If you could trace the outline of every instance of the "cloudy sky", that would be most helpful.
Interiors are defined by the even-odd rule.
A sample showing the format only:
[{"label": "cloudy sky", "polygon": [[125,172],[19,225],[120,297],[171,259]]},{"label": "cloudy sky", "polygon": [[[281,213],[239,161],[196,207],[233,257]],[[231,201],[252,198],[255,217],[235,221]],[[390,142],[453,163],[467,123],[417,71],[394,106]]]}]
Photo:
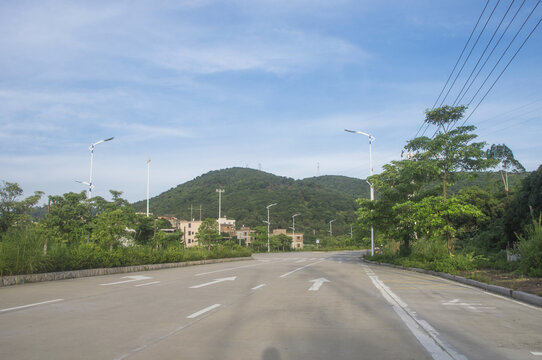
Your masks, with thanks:
[{"label": "cloudy sky", "polygon": [[[433,107],[486,4],[486,0],[322,0],[34,1],[0,1],[0,180],[16,182],[29,194],[38,189],[50,195],[86,190],[74,180],[89,181],[90,143],[113,136],[114,140],[96,146],[94,161],[94,194],[109,198],[108,189],[121,190],[130,202],[146,198],[146,159],[151,158],[151,195],[155,195],[209,171],[237,166],[258,169],[295,179],[330,174],[365,178],[368,174],[368,141],[365,137],[344,132],[345,127],[374,134],[373,153],[375,172],[389,161],[398,159],[405,142],[418,134],[427,108]],[[542,162],[542,121],[542,26],[535,31],[467,122],[478,127],[479,139],[488,143],[506,143],[528,170],[535,170]],[[444,103],[453,105],[470,73],[492,35],[496,34],[484,55],[489,59],[477,79],[461,102],[466,103],[481,88],[466,115],[470,114],[542,16],[542,6],[534,8],[536,1],[501,1],[490,18],[497,0],[490,0],[477,29],[487,26]],[[500,63],[496,62],[515,34],[519,33]],[[490,57],[490,50],[502,34],[502,39]],[[494,65],[495,70],[482,88],[483,81]],[[424,134],[430,136],[435,132],[430,128]]]}]

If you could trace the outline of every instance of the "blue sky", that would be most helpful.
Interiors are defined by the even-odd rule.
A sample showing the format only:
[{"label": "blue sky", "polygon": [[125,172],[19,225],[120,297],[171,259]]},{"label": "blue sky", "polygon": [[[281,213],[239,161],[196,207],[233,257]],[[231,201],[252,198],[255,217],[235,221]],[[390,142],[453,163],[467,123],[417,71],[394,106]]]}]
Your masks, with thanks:
[{"label": "blue sky", "polygon": [[[373,155],[375,173],[388,161],[399,159],[404,143],[415,136],[423,121],[425,109],[433,106],[487,1],[458,0],[422,1],[307,0],[69,1],[0,1],[0,180],[19,183],[27,195],[38,189],[49,195],[86,190],[74,180],[89,180],[90,143],[113,136],[115,140],[96,146],[94,162],[94,194],[109,198],[108,189],[121,190],[130,202],[146,198],[146,159],[151,158],[151,192],[152,196],[209,171],[237,166],[254,168],[295,179],[328,174],[365,178],[368,174],[368,139],[342,131],[346,127],[374,134]],[[479,140],[491,143],[506,143],[529,171],[540,166],[542,150],[540,114],[542,110],[542,28],[538,28],[467,123],[478,126]],[[502,40],[506,45],[536,2],[528,0]],[[536,9],[510,50],[512,55],[542,15],[542,6]],[[479,43],[487,42],[498,22],[491,20]],[[503,1],[495,11],[495,19],[501,18],[511,1]],[[508,55],[494,73],[498,74],[511,56]],[[459,89],[452,88],[449,104]],[[496,62],[497,54],[489,61],[488,69]],[[492,8],[497,0],[491,0],[487,9]],[[482,51],[475,48],[473,59]]]}]

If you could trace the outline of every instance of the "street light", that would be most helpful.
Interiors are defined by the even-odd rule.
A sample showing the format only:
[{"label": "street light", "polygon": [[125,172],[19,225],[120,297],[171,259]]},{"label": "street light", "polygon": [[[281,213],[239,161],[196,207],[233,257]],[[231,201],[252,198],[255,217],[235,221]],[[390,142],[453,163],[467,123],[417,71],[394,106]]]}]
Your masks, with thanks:
[{"label": "street light", "polygon": [[332,236],[332,222],[333,222],[337,219],[332,219],[334,220],[329,221],[330,230],[329,231],[331,238]]},{"label": "street light", "polygon": [[263,221],[266,223],[267,223],[267,240],[268,254],[270,251],[270,212],[269,208],[278,204],[276,203],[274,203],[267,206],[266,205],[267,211],[267,221]]},{"label": "street light", "polygon": [[89,188],[88,195],[88,199],[92,199],[92,190],[94,187],[92,182],[93,168],[93,155],[95,146],[104,142],[110,141],[114,139],[114,137],[104,139],[90,145],[89,149],[91,153],[90,160],[90,175],[89,182],[77,181],[78,182],[87,185]]},{"label": "street light", "polygon": [[148,158],[147,163],[147,207],[146,216],[149,217],[149,203],[150,177],[150,166],[151,158]]},{"label": "street light", "polygon": [[215,190],[219,193],[219,207],[218,224],[218,229],[220,235],[221,233],[221,226],[220,222],[221,214],[221,195],[225,190],[221,188]]},{"label": "street light", "polygon": [[292,216],[292,243],[296,242],[295,241],[294,239],[295,237],[295,217],[300,215],[302,214],[297,213]]},{"label": "street light", "polygon": [[[370,176],[374,175],[373,174],[372,157],[372,143],[375,139],[375,137],[370,134],[360,131],[351,130],[347,129],[343,129],[347,132],[359,134],[366,136],[369,138],[369,158]],[[374,233],[373,226],[371,223],[371,255],[374,256]],[[374,202],[374,189],[373,184],[366,180],[366,181],[370,186],[370,200]]]}]

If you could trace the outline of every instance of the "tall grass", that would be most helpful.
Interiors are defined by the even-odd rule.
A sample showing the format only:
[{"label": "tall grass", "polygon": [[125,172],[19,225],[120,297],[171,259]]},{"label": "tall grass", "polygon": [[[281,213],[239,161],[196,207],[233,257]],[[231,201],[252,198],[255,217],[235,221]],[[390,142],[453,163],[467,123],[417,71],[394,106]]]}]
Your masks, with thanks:
[{"label": "tall grass", "polygon": [[43,238],[37,228],[14,228],[3,234],[0,244],[0,276],[62,271],[86,269],[166,263],[222,258],[250,256],[252,250],[237,245],[225,246],[220,244],[213,246],[210,250],[200,247],[185,249],[179,244],[162,249],[154,249],[150,246],[117,247],[111,251],[91,242],[85,242],[67,247],[65,244],[49,242],[47,254],[43,250]]}]

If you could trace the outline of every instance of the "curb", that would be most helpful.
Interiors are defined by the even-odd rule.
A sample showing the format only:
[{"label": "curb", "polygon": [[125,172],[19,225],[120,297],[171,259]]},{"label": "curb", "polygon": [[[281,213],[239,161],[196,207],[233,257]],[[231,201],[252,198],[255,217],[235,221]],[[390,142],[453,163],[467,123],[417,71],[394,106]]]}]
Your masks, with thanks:
[{"label": "curb", "polygon": [[5,276],[0,276],[0,287],[29,283],[62,280],[79,278],[97,276],[125,273],[157,270],[200,265],[239,261],[244,260],[252,260],[252,257],[237,257],[233,258],[212,259],[192,261],[172,263],[139,265],[122,267],[87,269],[68,271],[21,275]]},{"label": "curb", "polygon": [[481,289],[491,293],[514,299],[535,306],[542,307],[542,297],[533,294],[515,290],[495,285],[488,284],[456,275],[417,268],[409,268],[392,264],[373,262],[362,258],[361,261],[374,265],[378,265],[396,268],[398,269],[428,274],[461,283]]}]

